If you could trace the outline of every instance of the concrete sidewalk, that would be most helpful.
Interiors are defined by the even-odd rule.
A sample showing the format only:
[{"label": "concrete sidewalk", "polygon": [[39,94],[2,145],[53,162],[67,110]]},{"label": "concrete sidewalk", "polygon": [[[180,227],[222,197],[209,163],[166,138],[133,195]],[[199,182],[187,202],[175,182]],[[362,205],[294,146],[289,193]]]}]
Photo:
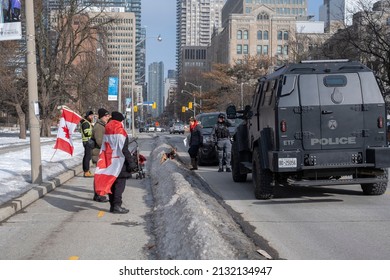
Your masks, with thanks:
[{"label": "concrete sidewalk", "polygon": [[[82,259],[86,260],[113,259],[131,259],[135,260],[150,259],[150,253],[148,248],[153,248],[153,242],[148,233],[148,213],[150,209],[147,204],[150,198],[148,178],[140,180],[128,178],[123,196],[123,206],[131,211],[126,214],[113,214],[109,212],[109,203],[101,203],[93,201],[93,178],[84,178],[79,170],[75,170],[76,176],[66,181],[65,177],[49,184],[35,188],[12,202],[10,207],[0,209],[2,217],[12,214],[19,208],[24,210],[2,222],[2,229],[8,234],[2,234],[0,259]],[[22,245],[24,250],[13,250],[14,243],[12,239],[16,236],[27,236],[29,241]],[[61,186],[49,191],[59,182]],[[68,176],[72,175],[70,171]]]}]

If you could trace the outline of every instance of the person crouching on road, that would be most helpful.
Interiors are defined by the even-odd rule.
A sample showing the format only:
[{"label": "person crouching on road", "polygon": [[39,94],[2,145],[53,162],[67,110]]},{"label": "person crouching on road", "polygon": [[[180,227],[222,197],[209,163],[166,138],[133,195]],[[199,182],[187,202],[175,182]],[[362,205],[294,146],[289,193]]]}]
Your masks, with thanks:
[{"label": "person crouching on road", "polygon": [[226,122],[224,114],[219,114],[217,122],[214,127],[211,135],[213,136],[214,140],[217,144],[219,167],[218,172],[223,172],[224,160],[224,153],[225,155],[226,172],[231,172],[231,164],[230,166],[231,158],[231,146],[230,133],[228,129],[231,123]]},{"label": "person crouching on road", "polygon": [[90,171],[90,162],[92,158],[92,149],[90,145],[88,143],[89,139],[91,139],[92,135],[92,130],[93,126],[92,123],[94,115],[93,111],[88,111],[85,116],[86,117],[81,120],[81,125],[82,141],[84,149],[84,154],[82,162],[82,165],[84,173],[84,177],[93,177],[93,175]]},{"label": "person crouching on road", "polygon": [[198,168],[198,152],[199,148],[203,145],[203,137],[202,133],[201,128],[198,122],[195,118],[192,117],[189,119],[190,125],[189,148],[188,152],[190,156],[192,168],[189,170],[197,170]]},{"label": "person crouching on road", "polygon": [[125,214],[130,211],[122,206],[122,195],[125,189],[126,179],[131,177],[131,170],[130,166],[132,161],[131,154],[128,147],[129,143],[128,136],[123,124],[124,116],[120,112],[114,111],[111,115],[112,117],[105,127],[105,133],[103,139],[103,143],[99,157],[95,174],[95,190],[100,195],[108,194],[110,205],[110,212],[117,214]]}]

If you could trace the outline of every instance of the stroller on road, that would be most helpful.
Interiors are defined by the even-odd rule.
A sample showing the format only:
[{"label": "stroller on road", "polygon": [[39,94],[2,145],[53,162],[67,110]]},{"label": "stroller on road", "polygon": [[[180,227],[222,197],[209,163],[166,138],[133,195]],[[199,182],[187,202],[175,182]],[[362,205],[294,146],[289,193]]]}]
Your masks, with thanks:
[{"label": "stroller on road", "polygon": [[[130,171],[128,171],[132,174],[136,174],[136,179],[141,179],[145,178],[145,173],[143,169],[145,164],[146,159],[139,151],[139,146],[136,138],[133,138],[129,143],[129,149],[131,154]],[[131,145],[134,146],[132,149],[130,147]]]}]

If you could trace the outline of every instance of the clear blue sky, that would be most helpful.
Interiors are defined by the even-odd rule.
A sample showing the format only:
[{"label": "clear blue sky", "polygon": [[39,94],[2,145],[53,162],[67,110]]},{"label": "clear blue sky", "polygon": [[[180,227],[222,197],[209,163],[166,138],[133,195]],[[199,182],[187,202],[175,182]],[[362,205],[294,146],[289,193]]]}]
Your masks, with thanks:
[{"label": "clear blue sky", "polygon": [[[153,62],[158,62],[162,61],[164,63],[165,77],[168,70],[176,69],[176,0],[142,0],[142,26],[146,27],[147,32],[146,49],[146,68]],[[308,0],[308,15],[316,15],[316,19],[318,19],[318,14],[319,6],[323,4],[323,0]],[[162,41],[158,43],[156,37],[161,34]]]}]

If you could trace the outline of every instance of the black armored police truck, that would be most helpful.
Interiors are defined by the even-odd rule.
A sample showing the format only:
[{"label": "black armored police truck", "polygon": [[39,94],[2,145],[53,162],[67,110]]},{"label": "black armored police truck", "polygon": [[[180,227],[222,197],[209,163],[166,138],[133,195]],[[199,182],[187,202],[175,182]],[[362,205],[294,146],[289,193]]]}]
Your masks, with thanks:
[{"label": "black armored police truck", "polygon": [[272,199],[275,185],[304,186],[320,186],[360,184],[365,195],[382,195],[386,190],[388,181],[387,170],[390,165],[390,150],[386,138],[386,108],[383,96],[383,88],[370,69],[360,63],[346,60],[323,60],[321,61],[305,61],[280,67],[272,73],[259,79],[251,104],[238,112],[233,104],[227,108],[227,118],[240,118],[244,120],[235,133],[232,146],[232,175],[235,182],[246,181],[248,173],[252,173],[256,199]]}]

